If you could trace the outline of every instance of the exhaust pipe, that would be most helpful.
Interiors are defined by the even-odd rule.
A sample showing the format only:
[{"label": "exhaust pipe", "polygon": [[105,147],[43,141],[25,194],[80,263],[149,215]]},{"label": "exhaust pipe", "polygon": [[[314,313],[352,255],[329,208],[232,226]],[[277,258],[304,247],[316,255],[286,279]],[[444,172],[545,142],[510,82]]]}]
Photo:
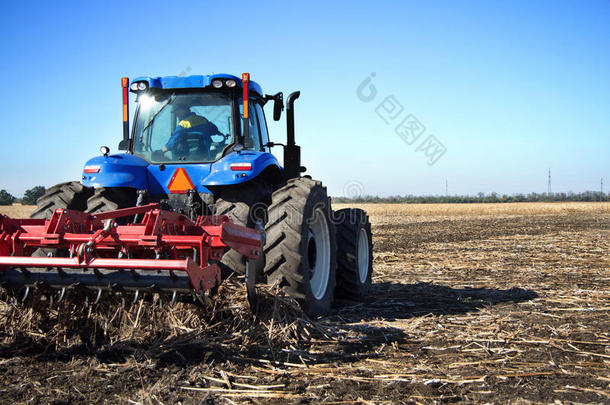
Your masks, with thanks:
[{"label": "exhaust pipe", "polygon": [[300,95],[300,90],[292,93],[287,97],[286,106],[286,112],[287,116],[286,120],[287,124],[287,143],[284,149],[284,163],[286,178],[288,179],[300,177],[300,173],[303,171],[301,167],[301,153],[300,146],[296,145],[295,141],[294,118],[294,102]]}]

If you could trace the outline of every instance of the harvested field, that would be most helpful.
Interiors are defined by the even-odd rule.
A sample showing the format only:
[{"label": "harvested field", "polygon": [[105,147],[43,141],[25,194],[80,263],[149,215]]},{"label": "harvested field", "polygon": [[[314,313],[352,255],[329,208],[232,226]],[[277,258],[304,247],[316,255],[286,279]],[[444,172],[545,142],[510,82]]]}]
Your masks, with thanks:
[{"label": "harvested field", "polygon": [[9,206],[0,206],[0,213],[14,218],[28,218],[30,214],[35,207],[35,206],[24,205],[18,204],[14,204]]},{"label": "harvested field", "polygon": [[[210,307],[194,310],[178,305],[165,316],[151,305],[126,309],[120,319],[105,324],[90,311],[71,307],[68,314],[55,311],[50,315],[87,319],[69,329],[50,326],[36,313],[18,316],[12,306],[2,306],[2,322],[12,319],[0,334],[0,372],[4,378],[0,393],[1,403],[279,403],[445,403],[449,402],[542,403],[610,403],[610,203],[520,203],[516,204],[470,204],[366,205],[374,225],[374,281],[372,296],[364,303],[341,301],[330,316],[309,323],[284,296],[275,300],[265,287],[262,292],[267,315],[256,321],[249,318],[240,284],[230,282],[212,305],[217,309],[218,317],[210,316]],[[99,327],[114,333],[114,338],[99,336]],[[85,330],[82,326],[98,326],[98,331]]]}]

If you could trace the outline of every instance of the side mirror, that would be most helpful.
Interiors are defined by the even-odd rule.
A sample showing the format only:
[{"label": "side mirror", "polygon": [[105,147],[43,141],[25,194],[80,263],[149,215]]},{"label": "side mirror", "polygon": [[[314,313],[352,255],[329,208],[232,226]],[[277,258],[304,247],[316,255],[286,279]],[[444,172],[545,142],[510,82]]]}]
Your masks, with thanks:
[{"label": "side mirror", "polygon": [[273,117],[274,121],[279,121],[281,116],[282,111],[284,107],[282,99],[275,99],[274,104],[273,113]]},{"label": "side mirror", "polygon": [[264,104],[271,100],[274,100],[273,115],[274,122],[275,121],[279,121],[281,116],[281,114],[284,108],[283,97],[283,92],[279,92],[274,95],[265,95],[264,100]]},{"label": "side mirror", "polygon": [[118,146],[118,150],[123,151],[127,151],[129,148],[130,143],[129,139],[124,139],[122,140],[121,140]]}]

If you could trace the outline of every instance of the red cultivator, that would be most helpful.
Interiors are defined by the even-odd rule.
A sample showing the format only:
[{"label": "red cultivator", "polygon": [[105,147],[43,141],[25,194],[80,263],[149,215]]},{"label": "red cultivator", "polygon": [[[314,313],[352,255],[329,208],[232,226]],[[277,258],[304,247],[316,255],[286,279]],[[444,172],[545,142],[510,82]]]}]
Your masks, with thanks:
[{"label": "red cultivator", "polygon": [[[69,286],[98,290],[98,300],[102,290],[135,291],[136,296],[141,291],[168,293],[175,299],[177,294],[199,294],[221,284],[221,271],[216,263],[228,248],[234,249],[248,258],[249,265],[260,255],[262,235],[259,231],[235,225],[225,216],[200,216],[195,223],[183,215],[162,210],[158,204],[116,210],[92,215],[83,212],[61,209],[56,210],[49,220],[39,219],[13,219],[0,214],[0,283],[8,289],[25,288],[25,297],[32,287],[61,289],[62,295]],[[248,265],[247,278],[249,296],[253,299],[253,266]],[[131,224],[119,225],[115,219],[128,217],[137,218]]]}]

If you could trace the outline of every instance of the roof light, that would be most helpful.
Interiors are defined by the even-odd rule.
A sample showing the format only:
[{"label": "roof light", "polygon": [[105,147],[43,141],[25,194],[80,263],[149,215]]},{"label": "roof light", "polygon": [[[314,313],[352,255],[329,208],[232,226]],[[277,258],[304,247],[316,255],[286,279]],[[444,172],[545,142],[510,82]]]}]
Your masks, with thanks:
[{"label": "roof light", "polygon": [[230,79],[225,82],[225,83],[228,87],[232,88],[236,86],[236,81],[232,79]]},{"label": "roof light", "polygon": [[213,82],[212,80],[212,85],[214,88],[218,88],[222,87],[223,84],[221,80],[214,80]]},{"label": "roof light", "polygon": [[243,162],[241,163],[232,163],[230,166],[231,170],[236,171],[247,171],[252,169],[252,164],[247,162]]},{"label": "roof light", "polygon": [[100,172],[101,167],[98,165],[93,165],[89,166],[85,166],[84,169],[84,173],[96,173]]},{"label": "roof light", "polygon": [[147,89],[148,86],[146,82],[138,82],[138,90],[142,91]]}]

